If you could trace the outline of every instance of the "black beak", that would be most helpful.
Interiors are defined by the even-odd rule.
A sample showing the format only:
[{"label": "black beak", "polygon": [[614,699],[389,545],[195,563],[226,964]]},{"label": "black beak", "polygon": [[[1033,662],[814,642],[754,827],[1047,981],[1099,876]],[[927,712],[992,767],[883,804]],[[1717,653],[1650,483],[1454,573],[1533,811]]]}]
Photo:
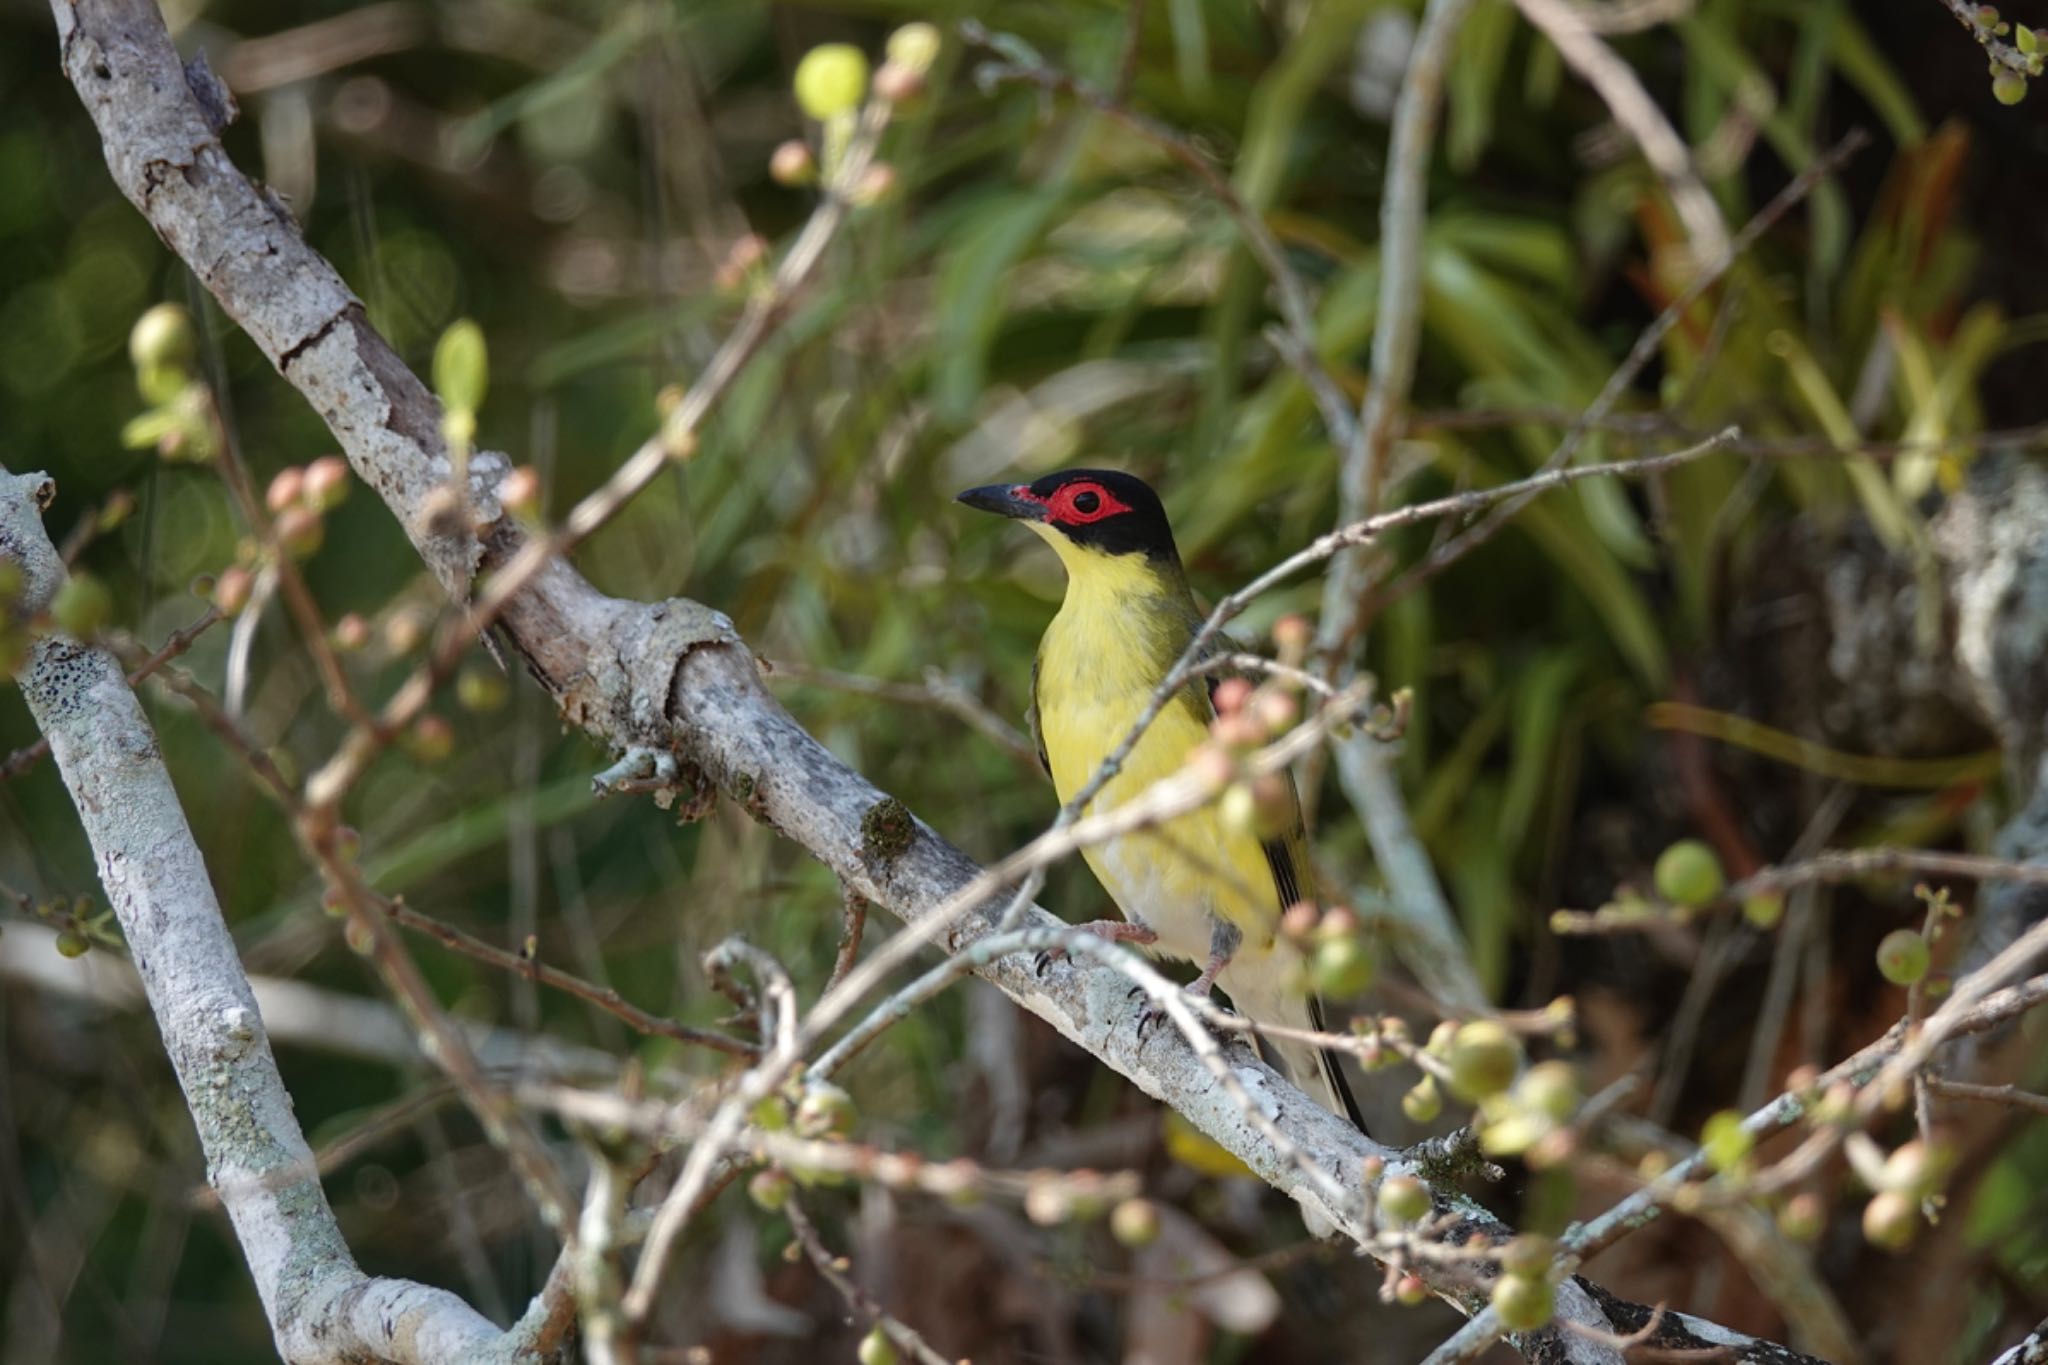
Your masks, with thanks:
[{"label": "black beak", "polygon": [[999,485],[972,488],[956,495],[956,501],[972,508],[1014,519],[1037,521],[1045,519],[1046,509],[1043,501],[1030,497],[1027,485]]}]

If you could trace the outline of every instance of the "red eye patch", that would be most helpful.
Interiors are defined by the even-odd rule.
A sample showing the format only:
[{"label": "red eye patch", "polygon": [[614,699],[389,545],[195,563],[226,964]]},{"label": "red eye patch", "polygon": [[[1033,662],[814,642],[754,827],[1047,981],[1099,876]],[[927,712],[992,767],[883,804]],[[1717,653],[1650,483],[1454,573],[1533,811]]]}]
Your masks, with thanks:
[{"label": "red eye patch", "polygon": [[1095,522],[1132,509],[1098,483],[1082,481],[1065,485],[1056,490],[1046,502],[1048,521],[1062,525],[1083,525]]}]

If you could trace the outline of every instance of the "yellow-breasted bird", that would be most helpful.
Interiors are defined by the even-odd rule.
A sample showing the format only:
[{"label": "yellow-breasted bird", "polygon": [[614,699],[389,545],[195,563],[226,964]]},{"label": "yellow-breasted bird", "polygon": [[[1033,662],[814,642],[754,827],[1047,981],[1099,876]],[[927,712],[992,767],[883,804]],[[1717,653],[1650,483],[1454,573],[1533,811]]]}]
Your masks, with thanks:
[{"label": "yellow-breasted bird", "polygon": [[[1192,641],[1204,619],[1188,586],[1164,509],[1152,489],[1132,474],[1079,468],[1047,475],[1031,483],[973,488],[957,496],[967,506],[1022,521],[1051,545],[1067,571],[1067,594],[1040,642],[1033,669],[1031,720],[1039,754],[1063,803],[1079,790],[1136,723],[1156,689]],[[1315,897],[1300,806],[1290,781],[1285,831],[1270,840],[1227,822],[1215,804],[1083,851],[1085,858],[1125,917],[1084,926],[1111,938],[1204,964],[1191,990],[1199,994],[1220,983],[1239,1012],[1257,1022],[1304,1029],[1322,1027],[1322,1006],[1304,986],[1300,955],[1276,935],[1285,907]],[[1215,675],[1191,681],[1151,724],[1119,771],[1090,802],[1089,811],[1110,809],[1185,766],[1192,751],[1210,738]],[[1291,1079],[1330,1110],[1364,1126],[1332,1055],[1305,1044],[1267,1038],[1268,1050]]]}]

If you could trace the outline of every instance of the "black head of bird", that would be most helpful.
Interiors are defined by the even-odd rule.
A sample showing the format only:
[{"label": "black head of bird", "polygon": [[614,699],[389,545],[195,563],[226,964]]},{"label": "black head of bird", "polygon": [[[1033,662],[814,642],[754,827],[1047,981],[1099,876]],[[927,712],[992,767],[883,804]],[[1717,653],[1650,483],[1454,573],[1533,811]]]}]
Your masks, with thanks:
[{"label": "black head of bird", "polygon": [[1025,522],[1058,547],[1060,541],[1111,556],[1142,553],[1147,559],[1179,564],[1173,536],[1159,497],[1144,481],[1130,474],[1112,470],[1076,469],[1048,474],[1028,484],[991,485],[969,489],[957,495],[957,500],[970,507]]}]

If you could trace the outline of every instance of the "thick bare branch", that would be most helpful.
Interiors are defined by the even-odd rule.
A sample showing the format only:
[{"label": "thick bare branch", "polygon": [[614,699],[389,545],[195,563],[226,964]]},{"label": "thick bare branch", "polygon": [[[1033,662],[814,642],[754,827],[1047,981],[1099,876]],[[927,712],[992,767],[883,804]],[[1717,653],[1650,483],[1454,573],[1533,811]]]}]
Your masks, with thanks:
[{"label": "thick bare branch", "polygon": [[[209,1181],[234,1225],[282,1356],[293,1365],[346,1365],[366,1359],[410,1365],[542,1359],[521,1333],[506,1334],[450,1293],[406,1281],[368,1278],[355,1264],[334,1219],[274,1060],[260,1013],[150,725],[111,652],[53,633],[37,641],[19,684],[74,802],[206,1154]],[[46,475],[0,473],[0,559],[21,569],[29,610],[45,606],[65,578],[62,564],[40,521],[55,489]]]},{"label": "thick bare branch", "polygon": [[[430,494],[449,476],[435,400],[375,332],[331,268],[305,245],[290,217],[257,191],[227,159],[148,0],[54,0],[68,71],[99,127],[117,183],[327,422],[358,474],[380,495],[452,592],[462,593],[473,573],[499,571],[518,560],[530,538],[498,512],[489,490],[506,468],[502,457],[482,453],[472,460],[472,507],[486,522],[475,543],[451,543],[425,514]],[[756,661],[722,615],[690,601],[637,604],[604,597],[555,555],[505,604],[499,624],[569,721],[609,746],[684,757],[740,806],[805,847],[855,891],[915,926],[976,877],[978,867],[809,736],[765,691]],[[1362,1162],[1386,1151],[1240,1050],[1229,1061],[1239,1088],[1260,1098],[1258,1122],[1219,1084],[1193,1046],[1175,1033],[1138,1039],[1124,975],[1106,966],[1067,961],[1041,979],[1015,954],[989,963],[981,973],[1097,1058],[1179,1112],[1276,1187],[1356,1236]],[[1620,1356],[1603,1338],[1551,1328],[1517,1343],[1534,1359],[1608,1364]],[[996,929],[1007,897],[999,893],[937,935],[937,945],[954,952]],[[1584,1288],[1570,1284],[1559,1293],[1560,1317],[1605,1334],[1615,1326]],[[1506,1233],[1482,1214],[1460,1210],[1474,1232]],[[1335,1172],[1343,1189],[1335,1200],[1307,1172]],[[1024,924],[1057,932],[1061,923],[1034,907]],[[1454,1291],[1468,1312],[1479,1305],[1470,1286]],[[1299,1159],[1285,1155],[1262,1128],[1280,1133]],[[1333,536],[1321,555],[1353,540]]]}]

